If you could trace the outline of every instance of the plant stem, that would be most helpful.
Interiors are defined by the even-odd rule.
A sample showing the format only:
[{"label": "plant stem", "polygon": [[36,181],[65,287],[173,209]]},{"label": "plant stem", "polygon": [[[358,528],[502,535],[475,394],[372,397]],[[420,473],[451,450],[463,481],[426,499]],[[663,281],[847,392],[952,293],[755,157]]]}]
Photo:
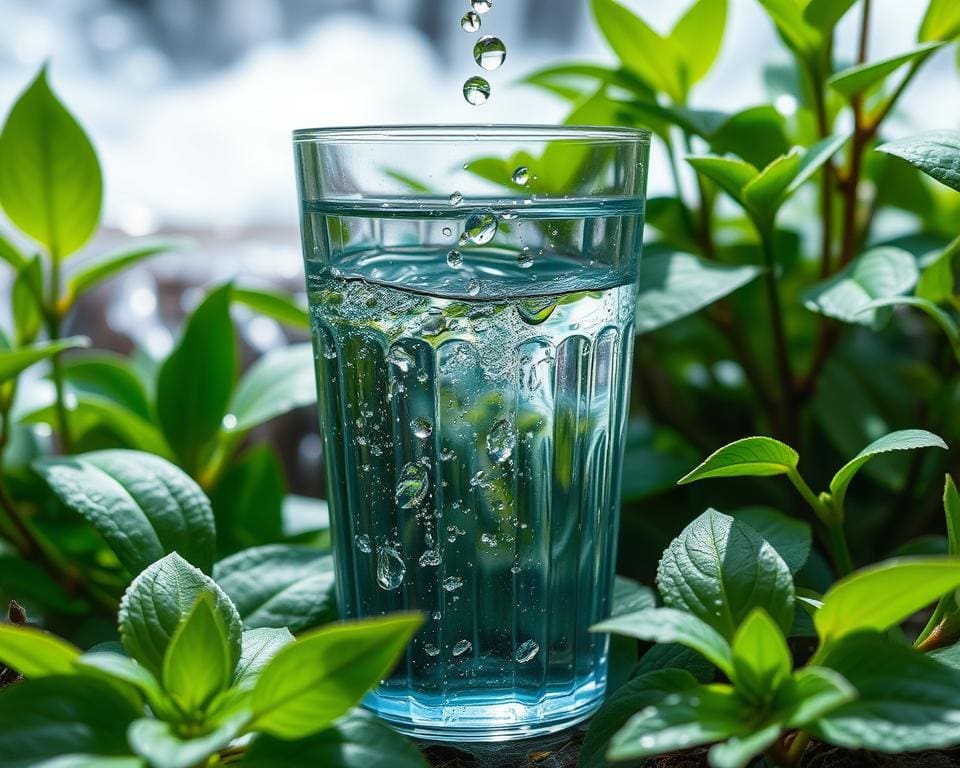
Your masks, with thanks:
[{"label": "plant stem", "polygon": [[827,522],[827,526],[830,542],[830,546],[832,557],[840,575],[845,576],[853,571],[853,564],[847,543],[842,519],[832,519]]},{"label": "plant stem", "polygon": [[766,270],[764,274],[764,281],[770,313],[773,342],[773,350],[780,386],[780,404],[782,412],[782,429],[785,438],[789,441],[795,436],[797,429],[794,405],[793,377],[791,370],[786,332],[783,319],[783,312],[776,272],[776,264],[773,241],[773,233],[771,229],[760,231],[761,244]]},{"label": "plant stem", "polygon": [[[60,448],[63,453],[71,453],[73,448],[73,441],[70,427],[68,410],[66,404],[66,397],[64,376],[61,358],[59,353],[51,357],[52,374],[56,395],[55,407],[59,429]],[[51,342],[60,339],[62,320],[60,301],[60,294],[61,272],[59,255],[55,250],[51,249],[50,289],[48,303],[45,314],[47,332]]]},{"label": "plant stem", "polygon": [[811,739],[810,735],[804,731],[798,731],[791,742],[787,752],[788,766],[794,766],[798,765],[803,754]]},{"label": "plant stem", "polygon": [[[711,260],[716,259],[716,251],[712,236],[712,212],[704,182],[700,174],[695,174],[698,193],[698,227],[695,231],[697,240],[700,244],[704,257]],[[693,154],[690,133],[684,132],[684,146],[688,156]]]},{"label": "plant stem", "polygon": [[792,468],[787,473],[788,478],[803,498],[812,508],[821,522],[827,523],[827,511],[824,504],[812,490],[796,469]]}]

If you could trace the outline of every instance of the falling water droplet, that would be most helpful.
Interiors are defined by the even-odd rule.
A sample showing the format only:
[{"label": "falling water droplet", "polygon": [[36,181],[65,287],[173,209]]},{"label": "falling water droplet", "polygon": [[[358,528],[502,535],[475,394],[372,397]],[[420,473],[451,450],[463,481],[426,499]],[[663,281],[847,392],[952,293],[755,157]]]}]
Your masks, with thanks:
[{"label": "falling water droplet", "polygon": [[423,417],[417,417],[410,422],[410,426],[415,436],[422,440],[425,440],[430,437],[433,431],[433,424],[427,419]]},{"label": "falling water droplet", "polygon": [[424,652],[429,656],[434,657],[440,654],[440,650],[437,646],[428,643],[423,645]]},{"label": "falling water droplet", "polygon": [[429,481],[426,469],[421,465],[410,462],[405,465],[400,473],[400,478],[397,484],[395,496],[396,503],[400,508],[407,509],[414,507],[423,501],[429,489]]},{"label": "falling water droplet", "polygon": [[476,106],[484,104],[490,96],[491,90],[489,83],[486,79],[478,76],[470,77],[464,84],[463,89],[463,94],[466,101],[470,104]]},{"label": "falling water droplet", "polygon": [[531,267],[534,262],[534,257],[529,247],[525,245],[517,255],[517,263],[519,267],[525,269]]},{"label": "falling water droplet", "polygon": [[419,565],[426,567],[438,566],[441,562],[441,557],[437,550],[433,549],[429,549],[424,551],[419,559]]},{"label": "falling water droplet", "polygon": [[470,296],[476,296],[480,293],[481,287],[480,281],[476,278],[471,278],[468,283],[467,291]]},{"label": "falling water droplet", "polygon": [[447,256],[447,264],[452,268],[457,268],[463,265],[463,259],[461,253],[456,250],[451,250]]},{"label": "falling water droplet", "polygon": [[525,663],[530,661],[536,656],[539,651],[540,647],[536,641],[529,639],[521,644],[516,650],[514,657],[518,663]]},{"label": "falling water droplet", "polygon": [[443,583],[443,588],[448,592],[453,592],[462,587],[463,585],[463,579],[456,576],[450,576],[445,579]]},{"label": "falling water droplet", "polygon": [[526,186],[529,182],[529,169],[525,166],[520,166],[513,172],[512,177],[513,183],[522,186]]},{"label": "falling water droplet", "polygon": [[468,640],[464,639],[459,641],[453,646],[452,651],[453,656],[459,656],[470,651],[472,648],[472,643]]},{"label": "falling water droplet", "polygon": [[490,430],[486,438],[486,447],[489,455],[496,463],[503,463],[509,460],[513,452],[516,435],[511,425],[508,421],[501,419],[496,422]]},{"label": "falling water droplet", "polygon": [[480,38],[475,45],[473,51],[474,58],[477,64],[482,68],[486,70],[495,70],[503,64],[506,56],[506,47],[500,39],[493,36],[487,35]]},{"label": "falling water droplet", "polygon": [[491,241],[495,236],[498,230],[498,219],[492,212],[477,212],[472,214],[466,219],[464,226],[463,240],[479,245],[483,245]]},{"label": "falling water droplet", "polygon": [[474,11],[480,14],[485,14],[492,8],[492,0],[472,0],[471,5]]},{"label": "falling water droplet", "polygon": [[406,373],[411,367],[415,365],[415,358],[406,350],[400,346],[392,346],[388,353],[387,359],[390,363],[398,367],[402,372]]},{"label": "falling water droplet", "polygon": [[383,546],[378,549],[377,580],[382,589],[393,590],[400,586],[404,577],[406,568],[403,560],[398,552],[391,547]]},{"label": "falling water droplet", "polygon": [[460,205],[463,200],[463,195],[458,191],[454,191],[448,198],[450,204],[456,206]]},{"label": "falling water droplet", "polygon": [[464,31],[472,33],[478,31],[481,26],[481,20],[479,14],[471,9],[461,18],[461,26]]},{"label": "falling water droplet", "polygon": [[360,551],[366,553],[372,553],[372,548],[369,537],[365,534],[355,535],[355,544]]}]

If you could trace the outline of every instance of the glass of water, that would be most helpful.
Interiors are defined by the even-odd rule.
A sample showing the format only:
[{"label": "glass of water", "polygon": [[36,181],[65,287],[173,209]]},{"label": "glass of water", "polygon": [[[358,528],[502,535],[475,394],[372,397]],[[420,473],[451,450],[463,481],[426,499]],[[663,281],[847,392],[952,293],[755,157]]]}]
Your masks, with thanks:
[{"label": "glass of water", "polygon": [[481,741],[526,737],[566,728],[595,712],[605,691],[608,639],[588,629],[608,614],[611,605],[649,136],[646,132],[615,128],[520,126],[403,127],[302,130],[294,133],[306,275],[312,323],[339,607],[344,618],[370,617],[401,610],[421,611],[427,619],[395,671],[365,701],[365,706],[407,734],[438,740]]}]

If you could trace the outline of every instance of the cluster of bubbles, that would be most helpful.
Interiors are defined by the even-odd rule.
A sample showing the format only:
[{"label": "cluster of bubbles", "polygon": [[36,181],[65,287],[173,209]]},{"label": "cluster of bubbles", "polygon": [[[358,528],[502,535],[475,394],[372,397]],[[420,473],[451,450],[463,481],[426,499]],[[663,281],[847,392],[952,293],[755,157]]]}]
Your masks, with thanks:
[{"label": "cluster of bubbles", "polygon": [[[484,35],[479,38],[474,46],[473,55],[478,66],[487,71],[494,70],[502,65],[506,56],[506,47],[499,38],[489,35]],[[463,94],[466,101],[472,105],[479,106],[486,102],[491,92],[490,84],[483,76],[473,76],[466,80],[463,87]],[[472,0],[470,10],[461,18],[461,28],[468,33],[478,32],[482,25],[481,16],[492,8],[492,0]]]}]

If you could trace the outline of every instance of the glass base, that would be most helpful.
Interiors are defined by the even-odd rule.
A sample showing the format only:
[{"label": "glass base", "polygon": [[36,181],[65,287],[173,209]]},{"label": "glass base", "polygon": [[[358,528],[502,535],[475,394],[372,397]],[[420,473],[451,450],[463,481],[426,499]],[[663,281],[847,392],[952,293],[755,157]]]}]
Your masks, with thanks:
[{"label": "glass base", "polygon": [[388,695],[378,692],[369,693],[362,705],[402,733],[421,740],[439,742],[491,742],[533,738],[565,730],[589,718],[601,706],[606,684],[591,680],[570,692],[548,694],[534,703],[527,703],[518,698],[508,699],[503,695],[488,694],[460,695],[443,703],[431,704],[429,698],[408,696]]}]

